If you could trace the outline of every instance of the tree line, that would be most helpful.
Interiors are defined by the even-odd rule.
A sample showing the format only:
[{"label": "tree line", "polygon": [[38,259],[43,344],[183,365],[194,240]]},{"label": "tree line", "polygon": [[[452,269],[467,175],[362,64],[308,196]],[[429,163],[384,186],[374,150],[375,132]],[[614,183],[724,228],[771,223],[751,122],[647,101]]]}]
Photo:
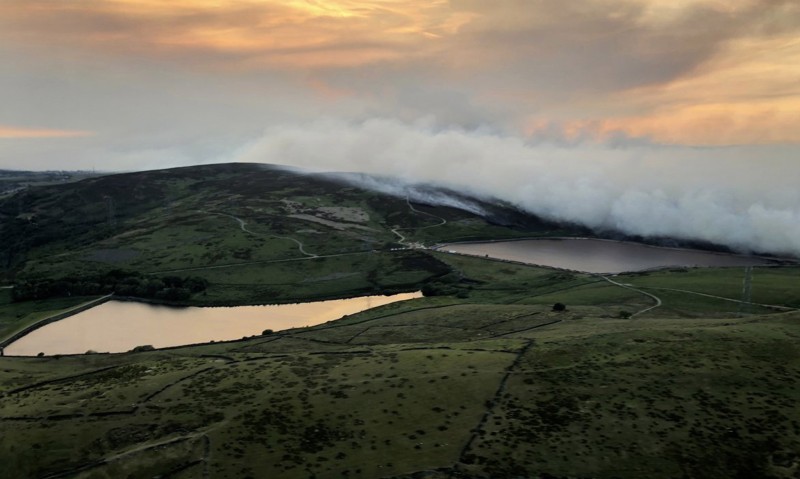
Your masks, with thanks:
[{"label": "tree line", "polygon": [[84,276],[68,276],[56,279],[27,280],[15,282],[12,292],[13,301],[22,301],[44,299],[58,297],[103,295],[112,294],[123,296],[157,299],[168,301],[181,301],[189,299],[192,295],[204,291],[209,283],[202,277],[186,277],[170,276],[156,277],[134,272],[114,270],[107,273]]}]

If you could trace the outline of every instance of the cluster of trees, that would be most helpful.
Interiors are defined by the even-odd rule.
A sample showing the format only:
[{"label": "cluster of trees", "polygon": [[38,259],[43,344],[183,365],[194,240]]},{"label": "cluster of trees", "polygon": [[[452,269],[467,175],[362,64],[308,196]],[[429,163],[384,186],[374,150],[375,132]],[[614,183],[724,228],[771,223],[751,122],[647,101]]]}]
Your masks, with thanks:
[{"label": "cluster of trees", "polygon": [[452,272],[441,276],[425,284],[421,289],[422,294],[427,297],[434,296],[444,296],[455,295],[460,298],[464,299],[469,297],[468,286],[463,285],[468,282],[458,273]]},{"label": "cluster of trees", "polygon": [[103,295],[113,293],[117,295],[173,301],[180,301],[189,299],[191,295],[205,290],[208,284],[205,278],[169,276],[160,277],[146,276],[140,273],[116,270],[103,274],[75,277],[70,276],[57,279],[46,279],[31,281],[20,281],[15,284],[12,293],[14,301],[24,301],[57,297]]}]

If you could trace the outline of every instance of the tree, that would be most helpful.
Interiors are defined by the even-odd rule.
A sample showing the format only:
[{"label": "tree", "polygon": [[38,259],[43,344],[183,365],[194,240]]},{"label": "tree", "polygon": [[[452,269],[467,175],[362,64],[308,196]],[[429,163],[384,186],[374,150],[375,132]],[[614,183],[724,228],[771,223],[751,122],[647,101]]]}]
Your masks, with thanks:
[{"label": "tree", "polygon": [[552,311],[561,312],[566,311],[566,305],[562,303],[555,303],[552,308]]}]

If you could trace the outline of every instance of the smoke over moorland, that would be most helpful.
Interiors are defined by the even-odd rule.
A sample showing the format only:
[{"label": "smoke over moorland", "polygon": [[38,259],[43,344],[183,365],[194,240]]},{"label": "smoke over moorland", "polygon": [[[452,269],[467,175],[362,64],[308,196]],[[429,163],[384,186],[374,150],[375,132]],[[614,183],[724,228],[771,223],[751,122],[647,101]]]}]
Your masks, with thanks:
[{"label": "smoke over moorland", "polygon": [[[530,212],[549,219],[575,222],[600,230],[618,230],[628,234],[709,241],[744,252],[761,252],[800,256],[800,165],[778,148],[767,149],[776,154],[754,161],[751,147],[703,148],[637,146],[565,145],[552,142],[528,143],[519,138],[478,131],[438,130],[425,123],[408,124],[393,120],[375,119],[360,123],[326,120],[295,126],[284,126],[268,129],[264,136],[237,154],[236,161],[274,163],[327,171],[349,171],[396,176],[403,180],[429,182],[475,194],[493,196],[513,203]],[[386,188],[380,184],[365,182],[365,187]]]}]

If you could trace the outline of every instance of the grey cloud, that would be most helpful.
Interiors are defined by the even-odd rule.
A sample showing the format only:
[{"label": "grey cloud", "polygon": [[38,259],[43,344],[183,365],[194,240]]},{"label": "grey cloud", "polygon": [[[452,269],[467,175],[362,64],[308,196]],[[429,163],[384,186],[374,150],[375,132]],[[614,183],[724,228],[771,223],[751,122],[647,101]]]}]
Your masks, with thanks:
[{"label": "grey cloud", "polygon": [[[587,102],[573,101],[575,97],[608,99],[621,90],[670,82],[702,67],[732,40],[797,32],[800,4],[789,0],[752,2],[750,7],[725,13],[699,4],[660,26],[644,26],[642,3],[623,2],[532,0],[452,1],[453,9],[482,13],[455,34],[415,46],[370,37],[338,39],[331,44],[273,51],[276,56],[378,47],[402,54],[400,58],[353,67],[284,69],[262,64],[244,70],[219,68],[267,55],[269,51],[226,51],[197,47],[176,47],[157,54],[148,50],[147,33],[189,26],[233,27],[250,26],[257,12],[243,8],[215,17],[197,11],[152,21],[102,10],[22,21],[0,14],[0,64],[15,66],[0,70],[1,122],[35,127],[94,131],[92,138],[0,140],[0,167],[132,170],[211,162],[243,160],[397,175],[407,182],[432,181],[506,199],[546,217],[575,221],[597,228],[618,228],[641,235],[669,235],[724,243],[740,249],[800,254],[798,146],[709,149],[669,148],[651,144],[648,139],[614,134],[602,145],[592,144],[592,134],[564,135],[562,123],[575,118],[602,118],[608,111],[583,110]],[[550,123],[527,140],[513,136],[520,119],[531,116],[549,118]],[[88,33],[117,34],[117,42],[100,52],[84,48]],[[319,80],[347,94],[331,99],[309,94],[308,80]],[[55,40],[46,51],[11,40],[41,36],[49,30]],[[303,28],[332,28],[333,19],[310,21]],[[388,26],[402,25],[409,20],[387,11]],[[0,7],[31,4],[32,0],[7,0]],[[49,4],[63,10],[67,2],[52,0]],[[263,133],[264,137],[244,148],[240,146]],[[787,80],[787,96],[795,92]]]},{"label": "grey cloud", "polygon": [[[0,40],[11,54],[1,55],[5,64],[23,65],[30,54],[64,67],[37,71],[20,80],[22,68],[0,73],[0,97],[12,121],[32,123],[46,111],[52,120],[69,115],[71,124],[55,126],[94,129],[119,123],[122,130],[132,123],[159,126],[159,135],[174,128],[207,134],[218,111],[233,112],[214,126],[243,138],[256,128],[268,125],[283,112],[294,118],[302,115],[284,106],[294,99],[301,111],[310,115],[325,113],[352,119],[392,116],[407,122],[432,117],[437,125],[508,132],[532,115],[552,118],[554,109],[566,116],[589,118],[620,113],[582,110],[583,101],[638,87],[668,83],[701,67],[731,39],[798,31],[800,4],[790,0],[765,0],[727,13],[701,2],[687,8],[671,20],[656,26],[644,24],[645,2],[621,1],[502,0],[497,2],[454,0],[436,13],[471,12],[480,14],[457,32],[436,40],[404,43],[365,33],[370,21],[383,21],[388,29],[413,23],[401,14],[386,10],[357,25],[366,29],[350,35],[337,31],[337,19],[317,18],[298,25],[264,21],[285,11],[277,4],[232,3],[216,14],[207,9],[175,9],[168,15],[144,18],[99,2],[65,2],[58,0],[7,0],[0,7]],[[308,46],[221,50],[209,45],[171,45],[156,49],[148,43],[162,34],[194,29],[242,28],[255,34],[322,30],[332,33],[330,41]],[[394,53],[399,57],[352,67],[280,67],[272,61],[304,54],[349,53],[373,49]],[[312,110],[297,85],[307,79],[321,80],[354,96]],[[536,139],[568,143],[558,131],[541,132]],[[171,84],[159,79],[161,69],[168,78],[176,67],[188,70]],[[49,40],[47,52],[19,44],[20,37],[32,44]],[[611,141],[623,145],[647,140],[625,138],[622,134]],[[248,76],[248,99],[241,91],[238,77]],[[178,124],[186,120],[209,125],[206,129]],[[653,109],[644,101],[623,108]],[[38,6],[36,15],[14,15]],[[220,92],[204,86],[218,81]],[[3,82],[2,77],[16,75],[18,80]],[[90,86],[84,89],[74,83],[85,80]],[[86,58],[96,58],[95,64],[85,65]],[[127,61],[132,68],[119,67]]]},{"label": "grey cloud", "polygon": [[685,148],[613,148],[585,145],[581,147],[531,146],[514,137],[457,130],[435,130],[423,122],[407,124],[391,120],[375,119],[355,124],[333,120],[267,129],[265,135],[232,158],[241,161],[276,163],[338,171],[354,171],[397,176],[404,182],[426,181],[503,199],[544,217],[575,222],[597,229],[613,229],[644,236],[661,236],[710,241],[740,250],[800,256],[800,193],[795,186],[800,175],[796,147],[699,149]]},{"label": "grey cloud", "polygon": [[[496,2],[453,0],[453,9],[480,14],[453,35],[436,41],[432,47],[390,62],[315,71],[315,75],[334,86],[358,91],[368,102],[370,97],[380,99],[380,104],[367,111],[371,116],[394,116],[407,121],[434,115],[442,124],[473,128],[489,125],[503,131],[518,125],[521,119],[535,115],[549,118],[554,110],[573,117],[588,118],[610,114],[637,114],[654,108],[644,97],[636,104],[605,105],[603,112],[581,110],[579,106],[596,99],[638,88],[663,85],[692,75],[713,60],[731,41],[800,31],[800,4],[787,0],[756,1],[748,7],[727,11],[708,3],[698,3],[683,9],[673,18],[657,24],[647,23],[645,2],[606,2],[594,0],[575,2],[555,0],[507,0]],[[647,139],[629,139],[620,133],[610,140],[617,144],[646,143]],[[576,140],[565,140],[560,132],[553,131],[546,137],[563,143]],[[794,84],[787,83],[787,91],[794,91]]]},{"label": "grey cloud", "polygon": [[452,50],[456,55],[478,57],[494,67],[477,73],[479,81],[491,81],[495,87],[521,88],[526,85],[532,90],[562,97],[583,93],[604,93],[668,82],[690,73],[713,57],[729,40],[756,35],[767,35],[800,29],[797,3],[785,0],[756,2],[750,7],[731,12],[708,4],[699,3],[685,9],[674,19],[656,25],[645,22],[646,4],[642,2],[607,2],[597,1],[567,2],[556,0],[510,0],[489,3],[470,1],[453,1],[454,6],[481,13],[478,19],[464,27],[454,41],[461,48]]},{"label": "grey cloud", "polygon": [[151,168],[206,161],[226,154],[262,131],[265,125],[272,125],[282,121],[300,121],[326,111],[295,77],[285,75],[231,76],[216,74],[203,75],[162,64],[136,61],[120,62],[94,58],[43,59],[34,54],[21,60],[16,52],[10,53],[0,46],[0,63],[15,64],[18,68],[0,70],[0,102],[3,106],[3,123],[33,127],[92,131],[94,135],[87,138],[22,140],[12,139],[0,141],[0,168],[92,168],[111,170]]}]

